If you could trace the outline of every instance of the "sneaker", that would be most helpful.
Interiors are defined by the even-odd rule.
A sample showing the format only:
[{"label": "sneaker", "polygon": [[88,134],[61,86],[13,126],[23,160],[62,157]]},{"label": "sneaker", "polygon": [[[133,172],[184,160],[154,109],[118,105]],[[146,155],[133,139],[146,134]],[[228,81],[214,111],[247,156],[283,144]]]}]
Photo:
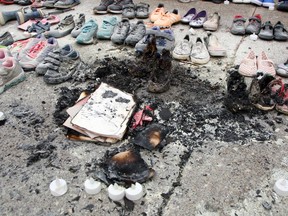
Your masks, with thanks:
[{"label": "sneaker", "polygon": [[261,26],[261,16],[260,14],[256,14],[255,16],[249,18],[249,22],[247,26],[245,32],[246,30],[246,34],[254,34],[252,33],[258,34],[260,32]]},{"label": "sneaker", "polygon": [[193,27],[202,27],[203,25],[207,20],[207,13],[204,9],[203,11],[200,11],[189,23],[190,26]]},{"label": "sneaker", "polygon": [[244,18],[240,15],[236,15],[233,20],[232,26],[230,32],[235,35],[245,35],[245,25],[246,19]]},{"label": "sneaker", "polygon": [[165,13],[166,12],[164,8],[164,4],[158,4],[157,8],[152,11],[149,16],[150,21],[153,22],[154,22],[162,17]]},{"label": "sneaker", "polygon": [[119,22],[118,22],[114,29],[113,33],[111,37],[111,41],[116,44],[123,44],[125,40],[128,35],[130,28],[130,24],[128,19],[123,19]]},{"label": "sneaker", "polygon": [[22,41],[17,48],[15,47],[10,49],[13,56],[19,61],[26,57],[28,55],[28,51],[37,44],[43,41],[46,41],[46,38],[42,35],[38,35],[34,38],[29,39],[26,41]]},{"label": "sneaker", "polygon": [[67,16],[53,29],[52,29],[44,34],[46,38],[47,37],[51,37],[58,38],[63,37],[70,34],[75,27],[75,22],[72,15],[71,14]]},{"label": "sneaker", "polygon": [[107,10],[108,6],[113,4],[114,2],[114,0],[101,0],[100,4],[97,6],[93,8],[93,9],[94,14],[106,14],[107,12]]},{"label": "sneaker", "polygon": [[114,3],[108,6],[107,11],[111,13],[115,13],[118,14],[118,13],[122,13],[122,7],[125,5],[130,4],[134,4],[132,0],[114,0]]},{"label": "sneaker", "polygon": [[146,28],[144,22],[142,21],[138,21],[131,29],[126,39],[125,40],[124,44],[126,44],[135,47],[136,44],[144,37],[146,32]]},{"label": "sneaker", "polygon": [[265,22],[262,26],[260,31],[258,35],[259,38],[266,40],[273,40],[274,37],[273,32],[273,27],[270,21],[266,21],[268,22]]},{"label": "sneaker", "polygon": [[39,63],[35,69],[37,75],[44,75],[48,70],[49,69],[57,70],[60,63],[61,58],[64,57],[73,60],[77,60],[80,56],[78,51],[74,50],[72,46],[69,44],[66,45],[59,49],[54,50],[48,53],[47,55],[41,63]]},{"label": "sneaker", "polygon": [[17,84],[25,80],[25,75],[23,70],[17,61],[12,57],[8,57],[2,64],[0,67],[0,94],[1,94],[8,89]]},{"label": "sneaker", "polygon": [[58,0],[54,5],[55,9],[56,8],[64,9],[73,7],[79,4],[80,4],[80,0]]},{"label": "sneaker", "polygon": [[174,32],[170,29],[166,29],[162,31],[157,35],[156,36],[156,43],[157,51],[160,55],[161,54],[163,49],[170,51],[172,51],[175,45],[175,39]]},{"label": "sneaker", "polygon": [[285,0],[283,1],[280,2],[280,0],[277,6],[277,10],[281,11],[288,12],[288,0]]},{"label": "sneaker", "polygon": [[275,76],[276,72],[275,69],[274,64],[268,57],[267,55],[263,50],[259,56],[258,55],[257,62],[258,70],[263,72],[266,73],[271,74],[269,75]]},{"label": "sneaker", "polygon": [[175,59],[180,60],[189,60],[189,58],[191,51],[191,44],[190,40],[189,35],[186,35],[182,41],[176,45],[172,53],[172,57]]},{"label": "sneaker", "polygon": [[150,29],[146,29],[146,33],[144,37],[135,45],[135,52],[138,54],[142,54],[149,43],[150,41],[151,43],[152,38],[154,38],[160,34],[161,32],[160,33],[160,28],[156,26],[155,26]]},{"label": "sneaker", "polygon": [[146,3],[141,2],[137,4],[136,5],[136,9],[135,7],[136,13],[136,18],[141,19],[145,19],[149,17],[149,9],[150,5]]},{"label": "sneaker", "polygon": [[110,39],[113,32],[115,26],[116,26],[118,22],[118,18],[115,16],[109,16],[105,18],[104,18],[101,26],[97,32],[97,39]]},{"label": "sneaker", "polygon": [[10,32],[7,31],[5,32],[1,35],[0,36],[0,45],[3,46],[8,46],[14,43],[14,40]]},{"label": "sneaker", "polygon": [[274,0],[263,0],[262,6],[265,7],[274,7],[275,3]]},{"label": "sneaker", "polygon": [[278,75],[282,77],[288,78],[288,58],[287,61],[284,63],[279,64],[277,69],[276,71],[277,75]]},{"label": "sneaker", "polygon": [[26,45],[34,38],[30,38],[28,39],[22,40],[14,42],[12,45],[8,46],[8,48],[12,55],[15,59],[19,60],[19,53],[22,52],[20,51],[26,47]]},{"label": "sneaker", "polygon": [[85,23],[85,15],[82,13],[80,13],[78,18],[75,22],[75,26],[73,30],[71,32],[71,36],[75,38],[80,34]]},{"label": "sneaker", "polygon": [[274,39],[280,41],[284,41],[288,40],[288,33],[283,24],[279,21],[274,25],[273,33],[274,31]]},{"label": "sneaker", "polygon": [[257,71],[257,63],[256,56],[254,52],[255,51],[250,51],[246,57],[242,60],[239,67],[239,71],[238,71],[240,75],[251,77],[256,75]]},{"label": "sneaker", "polygon": [[209,52],[208,51],[202,38],[198,37],[197,36],[196,42],[197,43],[193,44],[192,49],[190,55],[191,62],[197,64],[205,64],[209,62],[210,58]]},{"label": "sneaker", "polygon": [[190,10],[182,17],[181,22],[185,24],[189,24],[189,22],[191,22],[196,15],[197,13],[196,14],[196,9],[194,8],[190,8],[192,9],[188,9]]},{"label": "sneaker", "polygon": [[255,4],[259,6],[262,6],[264,0],[250,0],[252,4]]},{"label": "sneaker", "polygon": [[210,55],[210,56],[219,57],[223,57],[227,55],[226,49],[221,45],[216,35],[214,34],[209,34],[207,40],[207,48]]},{"label": "sneaker", "polygon": [[175,9],[172,12],[168,12],[166,13],[154,22],[154,26],[159,26],[161,28],[170,28],[172,25],[181,21],[181,17],[178,13],[178,11],[179,10]]},{"label": "sneaker", "polygon": [[24,56],[19,62],[23,69],[32,69],[36,68],[37,65],[44,60],[44,59],[48,54],[50,52],[55,49],[58,49],[58,43],[56,39],[54,38],[49,38],[48,40],[44,41],[42,41],[38,43],[28,51],[27,56]]},{"label": "sneaker", "polygon": [[131,19],[135,18],[136,15],[135,6],[134,4],[126,4],[122,6],[122,17],[125,18]]},{"label": "sneaker", "polygon": [[275,77],[271,76],[270,74],[266,74],[260,73],[258,72],[253,79],[249,88],[249,96],[248,96],[251,103],[257,108],[266,111],[272,110],[275,106],[275,102],[273,98],[272,94],[276,94],[271,91],[277,92],[278,89],[281,88],[281,85],[279,86],[278,82],[275,82]]},{"label": "sneaker", "polygon": [[211,16],[210,16],[208,20],[203,23],[203,26],[204,30],[209,31],[216,31],[218,28],[220,20],[220,16],[218,12],[216,12]]},{"label": "sneaker", "polygon": [[81,33],[77,36],[76,41],[77,43],[82,44],[89,44],[93,43],[94,37],[96,34],[98,27],[97,23],[92,19],[85,23],[85,24],[82,29]]}]

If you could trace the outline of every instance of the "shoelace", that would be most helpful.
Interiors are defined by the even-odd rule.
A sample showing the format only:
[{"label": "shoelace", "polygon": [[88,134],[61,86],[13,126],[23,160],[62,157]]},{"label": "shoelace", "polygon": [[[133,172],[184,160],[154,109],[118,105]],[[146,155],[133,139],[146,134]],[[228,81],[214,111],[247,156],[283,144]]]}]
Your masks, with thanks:
[{"label": "shoelace", "polygon": [[38,53],[42,50],[43,46],[44,48],[46,44],[46,41],[42,41],[38,43],[33,47],[29,50],[28,55],[29,57],[34,58],[36,57]]},{"label": "shoelace", "polygon": [[108,29],[111,25],[108,21],[104,20],[102,26],[103,29]]}]

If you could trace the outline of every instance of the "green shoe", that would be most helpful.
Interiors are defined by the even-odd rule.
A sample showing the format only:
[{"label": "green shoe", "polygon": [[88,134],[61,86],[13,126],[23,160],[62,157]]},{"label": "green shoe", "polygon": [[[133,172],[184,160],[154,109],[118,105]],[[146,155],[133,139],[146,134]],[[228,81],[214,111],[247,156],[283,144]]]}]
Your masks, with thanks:
[{"label": "green shoe", "polygon": [[114,28],[118,22],[118,20],[116,16],[111,16],[113,17],[108,17],[103,20],[102,25],[99,29],[97,33],[97,39],[110,39],[111,36],[113,32]]},{"label": "green shoe", "polygon": [[98,27],[97,22],[92,19],[85,23],[80,34],[77,36],[76,41],[77,43],[82,44],[89,44],[93,43],[94,37],[96,34]]}]

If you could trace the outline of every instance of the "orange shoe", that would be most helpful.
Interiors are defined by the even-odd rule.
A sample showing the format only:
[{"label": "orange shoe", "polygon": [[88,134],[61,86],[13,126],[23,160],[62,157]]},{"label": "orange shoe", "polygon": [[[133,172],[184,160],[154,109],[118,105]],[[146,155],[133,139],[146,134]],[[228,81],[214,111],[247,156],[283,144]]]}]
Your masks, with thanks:
[{"label": "orange shoe", "polygon": [[164,4],[159,4],[157,8],[152,11],[149,16],[150,21],[153,22],[154,22],[160,18],[165,14]]},{"label": "orange shoe", "polygon": [[181,16],[178,14],[178,10],[176,9],[174,9],[172,13],[168,12],[166,13],[160,18],[154,22],[154,26],[159,26],[161,28],[168,28],[172,26],[172,24],[179,22],[181,20]]}]

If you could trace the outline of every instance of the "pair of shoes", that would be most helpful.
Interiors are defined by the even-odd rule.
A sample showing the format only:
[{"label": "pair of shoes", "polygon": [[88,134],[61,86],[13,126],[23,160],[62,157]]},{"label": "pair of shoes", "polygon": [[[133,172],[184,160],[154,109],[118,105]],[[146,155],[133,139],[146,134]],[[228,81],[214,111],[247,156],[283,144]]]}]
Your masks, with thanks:
[{"label": "pair of shoes", "polygon": [[266,21],[262,26],[260,31],[258,35],[259,37],[260,38],[266,40],[272,40],[274,39],[280,41],[284,41],[288,40],[288,33],[283,24],[279,21],[273,26],[270,21]]},{"label": "pair of shoes", "polygon": [[154,22],[154,26],[158,26],[161,28],[170,28],[172,25],[181,21],[181,15],[179,14],[177,9],[175,9],[171,12],[166,12],[164,8],[164,4],[159,4],[157,8],[152,11],[149,16],[150,21],[153,22]]},{"label": "pair of shoes", "polygon": [[283,0],[285,1],[279,1],[277,5],[277,10],[281,11],[288,12],[288,0]]},{"label": "pair of shoes", "polygon": [[146,29],[146,32],[144,36],[135,46],[136,55],[137,54],[142,54],[150,42],[155,39],[156,43],[157,53],[160,54],[161,54],[163,49],[165,49],[171,51],[172,51],[175,45],[175,39],[174,32],[170,29],[169,29],[159,30],[161,29],[157,26],[155,26],[150,29]]},{"label": "pair of shoes", "polygon": [[25,80],[25,76],[24,72],[19,63],[16,59],[12,57],[11,53],[5,48],[0,48],[0,94],[7,90],[13,86]]},{"label": "pair of shoes", "polygon": [[258,72],[253,79],[249,88],[249,93],[248,97],[251,103],[257,108],[261,110],[268,111],[274,109],[276,103],[281,100],[281,95],[284,89],[284,85],[281,79],[275,79],[275,77],[270,74],[263,74],[262,72]]},{"label": "pair of shoes", "polygon": [[5,32],[1,35],[0,36],[0,45],[3,46],[8,46],[14,43],[14,40],[10,32],[7,31]]},{"label": "pair of shoes", "polygon": [[90,19],[89,21],[85,23],[81,30],[80,34],[76,37],[76,42],[80,44],[92,44],[96,36],[97,28],[98,30],[98,25],[94,19]]},{"label": "pair of shoes", "polygon": [[57,26],[50,29],[51,30],[44,33],[45,37],[51,37],[58,38],[63,37],[70,34],[75,27],[75,22],[72,15],[68,15],[62,20],[60,22]]},{"label": "pair of shoes", "polygon": [[101,0],[100,4],[97,6],[93,8],[94,15],[95,14],[105,14],[108,12],[112,13],[119,14],[123,12],[123,7],[126,5],[133,5],[134,7],[134,4],[132,0]]},{"label": "pair of shoes", "polygon": [[274,7],[275,3],[274,0],[249,0],[252,1],[250,2],[259,6],[268,7]]},{"label": "pair of shoes", "polygon": [[19,62],[23,69],[26,70],[30,70],[36,68],[39,63],[42,62],[49,52],[59,47],[58,42],[55,38],[43,39],[43,37],[39,37],[41,38],[34,38],[34,40],[29,41],[24,49],[22,49],[20,54],[19,55]]},{"label": "pair of shoes", "polygon": [[230,32],[235,35],[239,35],[252,34],[254,33],[257,34],[260,32],[261,24],[261,16],[260,14],[256,14],[255,16],[249,18],[249,22],[246,28],[245,29],[245,25],[246,19],[242,17],[244,16],[238,15],[236,15],[233,20],[232,26]]},{"label": "pair of shoes", "polygon": [[262,51],[260,55],[257,58],[254,52],[255,51],[250,51],[246,57],[242,60],[240,65],[239,68],[239,73],[244,76],[248,76],[249,77],[254,76],[258,73],[256,72],[259,71],[266,74],[266,73],[272,75],[273,77],[276,73],[274,66],[274,64],[268,57],[264,51]]},{"label": "pair of shoes", "polygon": [[97,32],[97,39],[110,39],[112,34],[113,34],[114,29],[118,22],[118,18],[115,16],[109,16],[104,18],[102,24]]},{"label": "pair of shoes", "polygon": [[84,25],[86,21],[85,16],[85,14],[81,13],[80,13],[78,18],[75,21],[75,26],[73,30],[71,32],[71,36],[75,38],[80,34]]},{"label": "pair of shoes", "polygon": [[288,58],[287,61],[284,63],[279,64],[276,71],[276,74],[282,77],[288,78]]},{"label": "pair of shoes", "polygon": [[207,20],[207,12],[205,10],[199,11],[201,12],[197,13],[195,8],[190,8],[187,13],[182,17],[181,22],[187,24],[188,24],[193,27],[202,27],[203,25]]},{"label": "pair of shoes", "polygon": [[139,18],[143,19],[148,18],[149,14],[149,9],[150,5],[145,3],[140,3],[136,5],[132,4],[127,4],[123,5],[122,10],[122,17],[125,18],[131,19],[137,17],[135,18]]},{"label": "pair of shoes", "polygon": [[111,36],[111,41],[115,44],[123,44],[125,40],[129,33],[130,27],[130,23],[128,19],[127,18],[123,18],[120,22],[117,23],[115,27]]},{"label": "pair of shoes", "polygon": [[43,75],[44,75],[43,80],[48,84],[58,84],[66,81],[70,79],[76,71],[76,68],[80,60],[80,55],[69,43],[61,48],[53,51],[49,52],[45,59],[37,66],[35,70],[38,76]]},{"label": "pair of shoes", "polygon": [[44,1],[42,6],[48,8],[55,8],[64,9],[71,8],[79,4],[80,4],[80,0],[48,0]]}]

